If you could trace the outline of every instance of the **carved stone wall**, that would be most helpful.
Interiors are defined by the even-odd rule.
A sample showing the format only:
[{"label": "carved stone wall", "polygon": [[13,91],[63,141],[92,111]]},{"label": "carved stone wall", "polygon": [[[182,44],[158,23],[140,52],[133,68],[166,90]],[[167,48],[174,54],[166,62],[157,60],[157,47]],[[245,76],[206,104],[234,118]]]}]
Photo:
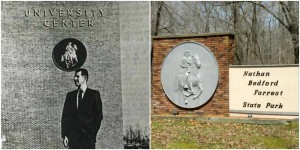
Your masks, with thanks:
[{"label": "carved stone wall", "polygon": [[[234,35],[225,33],[219,33],[217,34],[209,34],[181,36],[177,36],[153,37],[152,48],[152,76],[151,107],[151,111],[152,115],[164,115],[171,114],[174,109],[180,113],[178,114],[190,114],[195,115],[199,114],[204,115],[229,115],[229,65],[232,65],[234,56],[233,54],[234,50]],[[168,99],[164,92],[161,82],[161,69],[164,59],[171,50],[177,45],[184,42],[195,42],[200,43],[207,47],[214,55],[217,60],[219,67],[219,79],[217,88],[214,94],[208,102],[201,106],[197,108],[191,109],[187,109],[177,106]]]},{"label": "carved stone wall", "polygon": [[[103,105],[104,117],[97,138],[96,148],[123,148],[123,126],[122,103],[121,70],[121,64],[119,8],[119,2],[1,2],[1,28],[2,32],[1,43],[1,55],[2,59],[1,74],[1,138],[5,139],[2,143],[2,148],[16,149],[15,148],[29,149],[33,148],[38,149],[63,149],[60,125],[62,111],[64,102],[67,92],[75,89],[73,78],[75,72],[65,72],[56,67],[52,60],[52,51],[55,45],[60,41],[66,38],[74,38],[80,40],[85,46],[87,50],[87,58],[85,63],[82,67],[87,69],[90,75],[88,83],[89,87],[100,91]],[[72,16],[67,15],[67,10],[76,10],[81,9],[83,14],[86,9],[90,14],[92,10],[101,10],[103,14],[92,17],[86,16],[76,17],[74,11]],[[68,23],[68,28],[61,23],[63,19],[69,21],[73,20],[77,22],[81,19],[86,21],[89,19],[93,19],[93,27],[89,27],[87,22],[82,26],[73,26]],[[52,27],[47,27],[43,25],[45,20],[52,22]],[[30,15],[26,18],[25,13],[29,8],[31,11]],[[34,16],[34,10],[40,11],[39,16]],[[57,26],[53,27],[53,20],[57,20]],[[49,10],[56,10],[55,14],[51,15]],[[57,14],[59,10],[63,10],[61,16]],[[49,12],[44,16],[43,11]]]}]

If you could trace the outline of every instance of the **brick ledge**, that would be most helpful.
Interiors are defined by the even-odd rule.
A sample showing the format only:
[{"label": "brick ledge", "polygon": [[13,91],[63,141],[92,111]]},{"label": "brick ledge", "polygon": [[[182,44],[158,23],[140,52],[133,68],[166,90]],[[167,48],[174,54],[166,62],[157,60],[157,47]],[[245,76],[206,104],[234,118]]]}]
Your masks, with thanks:
[{"label": "brick ledge", "polygon": [[233,36],[234,38],[235,34],[227,32],[223,32],[225,33],[209,33],[193,34],[187,34],[171,35],[156,36],[152,36],[152,39],[171,39],[182,38],[180,39],[185,38],[201,37],[205,37],[220,36]]}]

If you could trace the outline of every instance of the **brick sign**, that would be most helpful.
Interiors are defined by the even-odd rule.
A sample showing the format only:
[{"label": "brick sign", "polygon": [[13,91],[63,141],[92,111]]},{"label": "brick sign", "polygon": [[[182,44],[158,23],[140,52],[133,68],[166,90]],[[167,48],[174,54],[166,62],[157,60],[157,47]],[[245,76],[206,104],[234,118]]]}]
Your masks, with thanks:
[{"label": "brick sign", "polygon": [[289,65],[287,66],[231,66],[229,80],[230,78],[229,89],[230,111],[232,113],[262,114],[273,115],[284,115],[291,116],[298,115],[298,93],[299,89],[298,84],[298,66],[294,65]]},{"label": "brick sign", "polygon": [[[234,35],[227,33],[215,33],[213,34],[185,35],[171,36],[167,36],[153,37],[152,47],[153,45],[152,54],[153,54],[152,65],[151,103],[151,110],[153,115],[164,114],[170,114],[176,111],[180,114],[189,114],[218,115],[225,115],[229,114],[229,65],[233,64]],[[215,58],[219,67],[218,68],[219,75],[217,87],[215,91],[208,101],[202,105],[198,107],[194,108],[186,108],[180,107],[175,104],[168,98],[162,85],[161,77],[163,64],[164,60],[170,52],[176,46],[185,42],[200,43],[211,51]],[[205,64],[207,62],[203,59],[201,59],[201,63]],[[192,100],[188,101],[188,105],[194,101]],[[196,54],[191,51],[192,56]],[[174,69],[176,69],[176,64],[174,64]],[[179,58],[177,61],[182,61]]]}]

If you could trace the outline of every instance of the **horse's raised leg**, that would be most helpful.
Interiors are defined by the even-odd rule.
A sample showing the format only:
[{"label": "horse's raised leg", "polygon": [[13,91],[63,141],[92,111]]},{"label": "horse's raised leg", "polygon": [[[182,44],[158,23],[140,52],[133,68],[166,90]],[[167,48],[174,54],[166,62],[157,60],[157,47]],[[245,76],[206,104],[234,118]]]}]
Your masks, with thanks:
[{"label": "horse's raised leg", "polygon": [[68,62],[66,61],[65,60],[66,67],[69,68]]},{"label": "horse's raised leg", "polygon": [[78,62],[78,60],[76,56],[75,55],[75,60],[77,64]]},{"label": "horse's raised leg", "polygon": [[73,59],[70,55],[70,65],[73,65]]},{"label": "horse's raised leg", "polygon": [[198,82],[197,87],[199,88],[200,92],[196,95],[193,97],[193,100],[199,97],[200,95],[203,91],[202,83],[200,82]]},{"label": "horse's raised leg", "polygon": [[189,93],[190,91],[193,96],[195,93],[193,90],[193,84],[190,80],[188,83]]},{"label": "horse's raised leg", "polygon": [[200,90],[200,95],[203,91],[202,83],[200,81],[197,85],[197,86]]}]

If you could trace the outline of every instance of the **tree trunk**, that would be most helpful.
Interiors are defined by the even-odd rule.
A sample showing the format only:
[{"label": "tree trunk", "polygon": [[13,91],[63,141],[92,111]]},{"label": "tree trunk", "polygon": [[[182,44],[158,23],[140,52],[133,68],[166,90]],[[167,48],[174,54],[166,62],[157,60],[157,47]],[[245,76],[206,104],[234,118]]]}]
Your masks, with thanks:
[{"label": "tree trunk", "polygon": [[211,8],[209,7],[209,3],[207,2],[202,2],[203,6],[204,4],[205,12],[205,24],[204,33],[209,33],[210,31],[210,20],[209,22],[211,12]]},{"label": "tree trunk", "polygon": [[237,4],[238,3],[233,3],[231,9],[232,13],[233,29],[233,30],[236,35],[235,41],[236,47],[234,53],[235,58],[236,56],[236,61],[238,62],[234,63],[240,65],[244,62],[242,62],[242,56],[244,55],[239,55],[239,51],[242,49],[239,48],[239,44],[238,39],[240,38],[238,34],[237,35],[238,31],[237,32],[238,28],[237,30],[238,19]]},{"label": "tree trunk", "polygon": [[292,40],[294,48],[294,53],[295,59],[294,63],[297,64],[299,64],[299,40],[298,36],[300,35],[292,35]]},{"label": "tree trunk", "polygon": [[156,3],[158,3],[158,10],[156,14],[156,19],[154,32],[154,36],[157,36],[159,31],[160,21],[162,8],[164,4],[165,3],[161,1]]},{"label": "tree trunk", "polygon": [[295,64],[299,64],[299,11],[299,2],[295,1],[297,2],[288,1],[288,6],[287,4],[290,14],[289,12],[290,20],[291,20],[290,23],[288,30],[291,34],[292,38],[292,42],[294,47]]}]

